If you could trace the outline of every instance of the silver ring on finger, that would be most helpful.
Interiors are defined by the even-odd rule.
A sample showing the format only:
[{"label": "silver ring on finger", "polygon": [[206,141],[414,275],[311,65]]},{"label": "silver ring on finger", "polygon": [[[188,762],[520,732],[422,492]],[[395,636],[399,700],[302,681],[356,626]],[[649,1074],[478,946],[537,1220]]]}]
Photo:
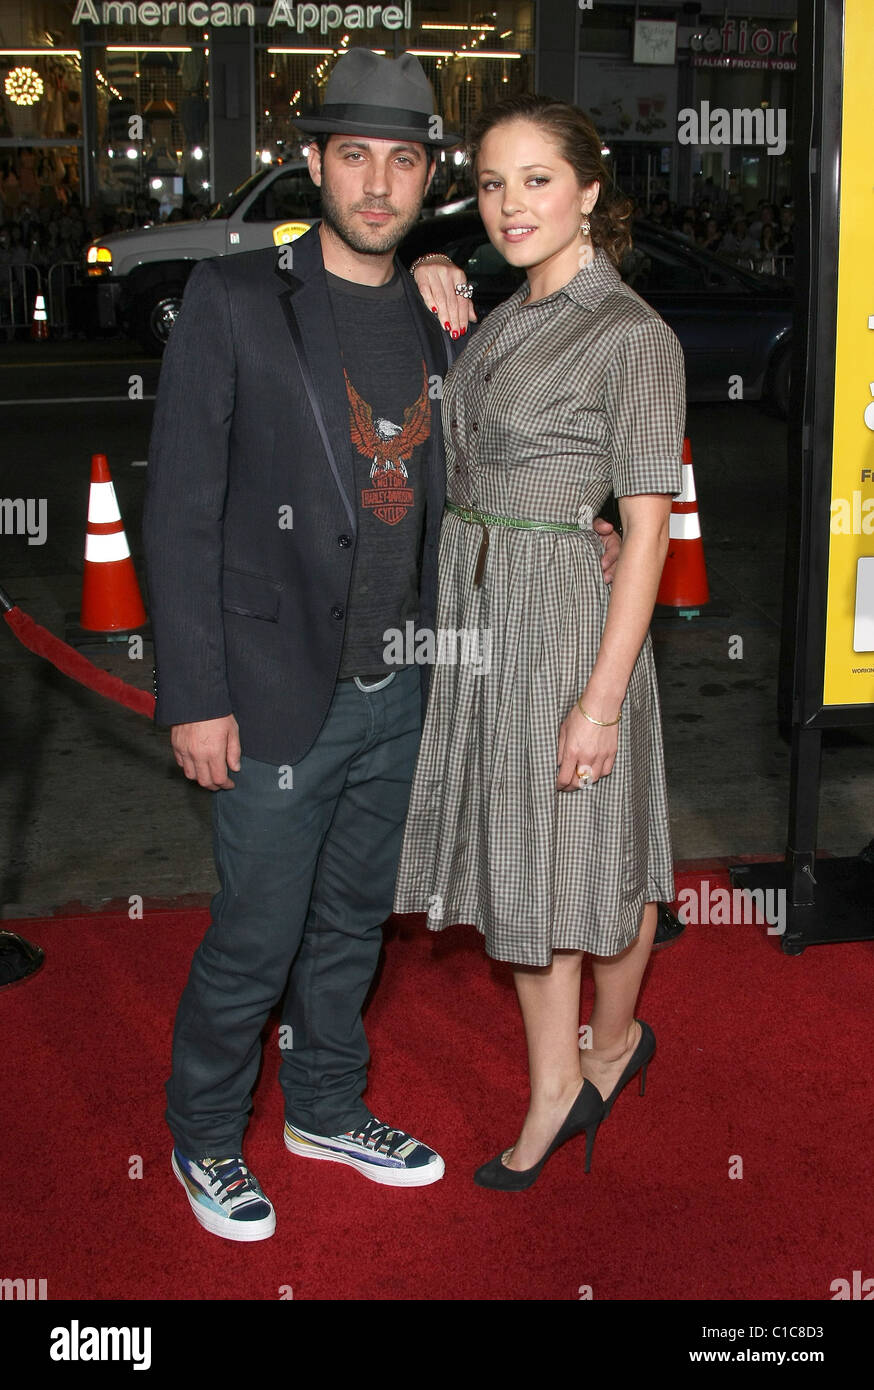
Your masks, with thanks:
[{"label": "silver ring on finger", "polygon": [[474,289],[473,285],[469,282],[455,285],[455,293],[467,299],[471,299],[473,295]]}]

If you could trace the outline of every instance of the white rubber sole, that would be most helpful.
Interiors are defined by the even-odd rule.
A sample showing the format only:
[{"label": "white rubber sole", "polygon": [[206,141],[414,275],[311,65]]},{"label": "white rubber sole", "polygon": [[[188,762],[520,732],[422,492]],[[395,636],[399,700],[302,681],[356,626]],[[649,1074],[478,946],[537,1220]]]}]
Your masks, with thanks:
[{"label": "white rubber sole", "polygon": [[206,1209],[192,1196],[185,1178],[177,1163],[174,1150],[171,1156],[171,1165],[175,1174],[182,1185],[195,1216],[200,1225],[212,1234],[237,1242],[252,1242],[266,1239],[274,1234],[276,1225],[275,1212],[271,1210],[270,1216],[256,1222],[235,1222]]},{"label": "white rubber sole", "polygon": [[421,1168],[408,1170],[375,1167],[364,1160],[357,1158],[352,1154],[326,1152],[317,1144],[315,1135],[313,1141],[298,1137],[297,1132],[290,1132],[287,1123],[284,1128],[284,1143],[288,1150],[302,1157],[341,1163],[351,1167],[369,1179],[382,1185],[401,1187],[416,1187],[429,1185],[441,1179],[446,1171],[443,1159],[438,1155],[435,1161]]}]

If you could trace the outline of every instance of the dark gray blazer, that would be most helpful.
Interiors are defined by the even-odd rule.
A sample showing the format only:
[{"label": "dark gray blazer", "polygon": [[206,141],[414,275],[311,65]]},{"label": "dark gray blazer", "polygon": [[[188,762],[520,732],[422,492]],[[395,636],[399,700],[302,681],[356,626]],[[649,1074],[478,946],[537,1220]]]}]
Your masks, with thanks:
[{"label": "dark gray blazer", "polygon": [[[150,446],[143,530],[156,661],[157,722],[166,725],[236,715],[244,754],[262,762],[294,764],[310,749],[326,717],[339,669],[357,531],[354,461],[346,392],[317,225],[293,243],[293,270],[279,269],[280,247],[202,261],[193,271],[162,364]],[[433,399],[428,455],[419,627],[435,627],[438,538],[445,497],[445,466],[439,399]],[[429,377],[441,377],[465,341],[454,343],[425,305],[410,274],[396,261],[417,327]],[[427,692],[428,666],[422,666],[423,701]]]}]

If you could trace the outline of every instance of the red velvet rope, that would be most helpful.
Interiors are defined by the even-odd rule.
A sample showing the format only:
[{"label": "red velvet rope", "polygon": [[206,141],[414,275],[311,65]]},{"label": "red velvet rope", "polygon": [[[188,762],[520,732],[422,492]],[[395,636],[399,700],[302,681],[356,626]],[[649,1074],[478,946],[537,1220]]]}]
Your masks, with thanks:
[{"label": "red velvet rope", "polygon": [[39,624],[14,605],[3,614],[8,625],[25,647],[49,661],[60,671],[95,692],[149,718],[154,718],[155,696],[130,685],[119,678],[101,670],[85,657]]}]

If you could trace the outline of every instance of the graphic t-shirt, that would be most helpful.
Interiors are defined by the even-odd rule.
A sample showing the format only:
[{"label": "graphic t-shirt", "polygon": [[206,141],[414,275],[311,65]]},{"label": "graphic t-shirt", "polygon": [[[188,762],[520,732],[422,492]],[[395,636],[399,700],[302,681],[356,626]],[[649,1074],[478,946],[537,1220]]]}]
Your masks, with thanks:
[{"label": "graphic t-shirt", "polygon": [[397,667],[383,658],[393,630],[404,634],[406,622],[418,618],[421,551],[425,506],[425,452],[432,425],[427,367],[398,271],[385,286],[367,286],[326,273],[343,362],[349,410],[349,427],[356,464],[355,487],[358,510],[358,538],[352,574],[340,676],[381,677]]}]

